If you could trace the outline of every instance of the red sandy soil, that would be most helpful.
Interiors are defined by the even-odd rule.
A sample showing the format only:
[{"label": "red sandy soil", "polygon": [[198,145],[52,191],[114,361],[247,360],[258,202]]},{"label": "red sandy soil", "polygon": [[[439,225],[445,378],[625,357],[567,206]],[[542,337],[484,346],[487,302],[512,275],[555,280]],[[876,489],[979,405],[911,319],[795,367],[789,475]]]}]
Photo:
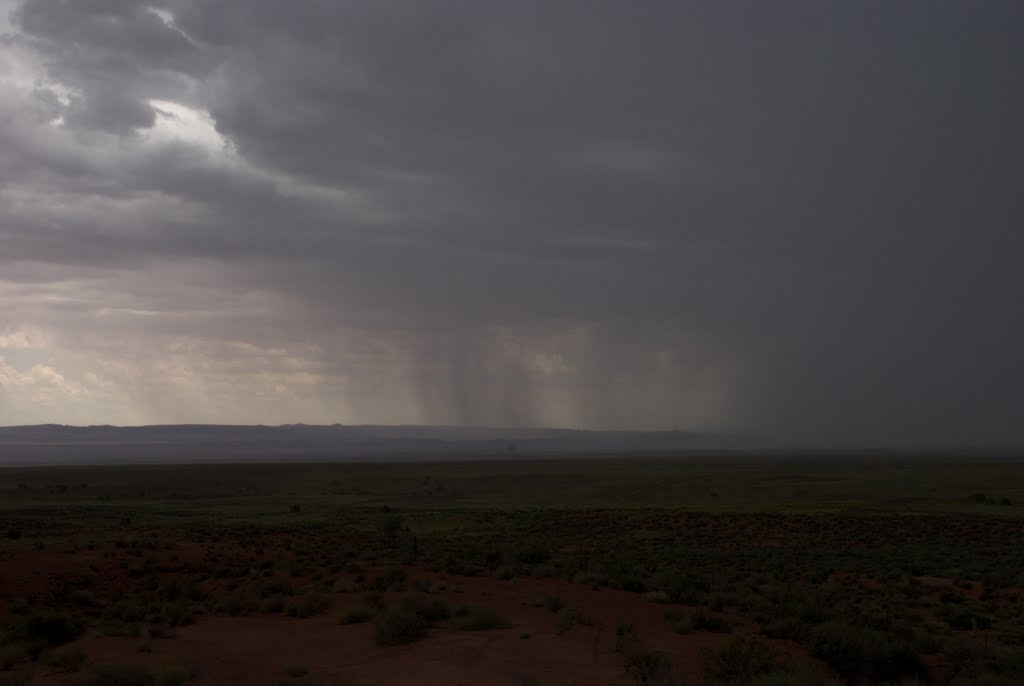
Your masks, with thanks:
[{"label": "red sandy soil", "polygon": [[[279,616],[205,617],[194,625],[173,630],[169,638],[151,640],[152,654],[138,653],[139,639],[89,635],[76,643],[95,663],[132,661],[153,666],[188,664],[199,666],[199,684],[273,684],[282,679],[288,666],[301,665],[326,684],[381,685],[416,683],[475,686],[516,686],[554,684],[633,684],[632,678],[625,674],[621,656],[614,652],[615,628],[620,621],[632,622],[648,645],[669,655],[691,684],[699,678],[703,651],[721,647],[733,638],[728,635],[699,632],[683,636],[674,634],[664,616],[665,606],[647,602],[635,594],[589,588],[554,580],[520,580],[503,582],[492,578],[449,578],[449,582],[461,585],[463,593],[448,591],[438,594],[453,605],[465,603],[498,609],[513,621],[512,628],[479,632],[460,632],[442,628],[433,629],[426,640],[403,646],[379,647],[374,644],[372,624],[341,626],[337,621],[338,610],[359,603],[360,594],[334,594],[335,610],[320,617],[302,620]],[[579,607],[595,621],[594,626],[578,626],[559,636],[555,629],[556,615],[545,608],[533,606],[533,600],[555,594],[569,607]],[[782,649],[798,659],[809,660],[797,645],[777,642]],[[73,678],[52,678],[54,683],[71,683]]]},{"label": "red sandy soil", "polygon": [[[288,666],[303,666],[321,683],[360,686],[399,684],[487,686],[531,686],[583,684],[632,685],[633,679],[624,672],[622,656],[614,651],[616,626],[621,622],[634,623],[642,640],[651,648],[668,654],[689,683],[699,683],[703,653],[732,641],[731,635],[702,632],[676,635],[663,615],[668,607],[690,613],[694,608],[654,604],[633,593],[593,588],[556,579],[514,579],[506,582],[492,577],[439,576],[414,568],[406,568],[410,583],[422,578],[445,584],[448,589],[439,593],[451,606],[466,604],[497,609],[513,621],[509,629],[465,633],[438,626],[422,641],[403,646],[379,647],[374,643],[372,623],[344,626],[336,620],[342,610],[360,603],[361,593],[333,593],[333,607],[327,614],[304,620],[278,615],[254,615],[242,617],[200,616],[195,624],[170,630],[168,637],[149,640],[150,653],[140,652],[141,638],[102,636],[93,631],[66,648],[81,648],[89,657],[86,671],[94,664],[135,662],[157,670],[174,665],[196,666],[199,684],[275,684],[285,678]],[[0,563],[0,601],[23,597],[39,607],[55,604],[93,564],[99,572],[89,592],[108,599],[141,588],[143,581],[130,578],[122,561],[135,559],[108,546],[106,558],[100,550],[84,550],[71,554],[53,551],[23,551]],[[201,563],[203,548],[179,542],[172,550],[149,551],[163,579],[173,578]],[[536,602],[548,596],[557,596],[566,607],[577,608],[594,622],[592,626],[578,625],[560,636],[556,631],[556,615]],[[54,673],[39,665],[34,683],[72,684],[79,677]],[[814,661],[796,644],[772,641],[797,661]],[[754,625],[740,616],[725,614],[724,618],[738,630]],[[389,593],[386,600],[395,603],[401,594]],[[368,576],[384,570],[366,570]]]},{"label": "red sandy soil", "polygon": [[[150,640],[151,653],[139,652],[141,639],[100,636],[93,631],[72,645],[88,654],[89,665],[134,662],[157,668],[173,665],[195,665],[199,671],[198,684],[277,684],[291,665],[308,668],[312,677],[326,685],[417,684],[531,686],[582,684],[633,684],[614,648],[616,627],[621,621],[635,624],[644,643],[669,655],[688,684],[699,684],[703,653],[732,641],[731,635],[697,632],[678,636],[663,615],[669,608],[688,614],[695,608],[654,604],[637,594],[590,587],[557,579],[518,578],[506,582],[492,577],[445,577],[406,567],[410,583],[420,578],[445,583],[449,589],[439,594],[451,605],[468,604],[498,609],[513,621],[509,629],[480,632],[460,632],[439,626],[423,641],[403,646],[379,647],[374,642],[372,624],[341,626],[336,619],[341,611],[360,602],[360,593],[333,593],[333,607],[327,614],[307,620],[277,615],[253,615],[244,617],[200,616],[194,625],[172,629],[167,637]],[[102,602],[143,590],[154,575],[161,582],[189,578],[212,567],[208,552],[216,551],[220,556],[215,566],[245,566],[252,553],[227,541],[192,542],[178,539],[170,546],[140,551],[108,544],[67,554],[56,545],[44,550],[20,549],[0,560],[0,610],[11,600],[25,599],[35,607],[51,607],[81,612],[69,604],[68,594],[90,576],[87,591]],[[915,538],[914,528],[932,525],[911,520],[892,530],[873,520],[839,525],[824,521],[820,529],[808,531],[781,517],[696,517],[682,514],[650,525],[673,526],[680,541],[712,539],[719,545],[748,545],[752,537],[764,544],[783,546],[813,538],[842,538],[866,546],[884,540],[891,544]],[[556,615],[534,601],[550,596],[559,597],[566,607],[577,608],[593,619],[593,626],[577,626],[561,636],[556,631]],[[268,536],[259,559],[291,559],[296,554]],[[74,683],[76,676],[48,673],[45,666],[37,665],[35,683]],[[771,642],[798,662],[817,664],[800,646],[782,641]],[[952,580],[921,577],[916,580],[936,596],[954,585]],[[738,632],[757,629],[748,618],[726,613],[722,617]],[[129,571],[149,559],[154,571],[145,578],[133,578]],[[216,597],[221,596],[228,581],[209,580],[202,586]],[[1024,544],[1024,526],[1006,524],[1005,535]],[[877,589],[888,583],[860,576],[854,580],[864,588]],[[936,673],[941,673],[941,658],[924,656]],[[974,598],[982,591],[979,584],[959,590]],[[1002,589],[1000,595],[1018,598],[1022,589]],[[970,536],[970,526],[964,524],[957,536]],[[922,619],[930,619],[930,610],[921,609]],[[383,570],[365,569],[368,578]],[[398,594],[388,594],[389,603],[397,600]]]}]

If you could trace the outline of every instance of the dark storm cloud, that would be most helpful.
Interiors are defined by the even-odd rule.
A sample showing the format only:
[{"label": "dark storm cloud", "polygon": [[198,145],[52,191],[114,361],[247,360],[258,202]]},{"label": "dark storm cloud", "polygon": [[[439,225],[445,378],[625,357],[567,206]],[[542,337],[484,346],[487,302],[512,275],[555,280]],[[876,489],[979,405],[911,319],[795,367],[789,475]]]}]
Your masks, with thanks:
[{"label": "dark storm cloud", "polygon": [[[160,2],[27,0],[14,9],[8,49],[39,65],[39,83],[2,106],[0,185],[14,202],[0,210],[1,264],[50,263],[73,275],[96,266],[130,272],[159,266],[172,294],[176,264],[210,264],[209,299],[256,290],[275,305],[243,321],[194,320],[192,333],[212,342],[239,338],[270,349],[285,335],[323,348],[321,372],[346,377],[345,400],[363,420],[706,427],[758,431],[824,443],[1019,441],[1024,320],[1019,307],[1024,133],[1024,91],[1018,87],[1024,6],[1013,2],[718,3],[524,2]],[[209,115],[205,139],[151,140],[147,134],[189,116],[173,104]],[[176,307],[149,294],[129,309],[148,311],[137,333],[165,332]],[[212,343],[195,354],[222,355]]]},{"label": "dark storm cloud", "polygon": [[13,12],[12,19],[38,47],[51,67],[65,83],[79,90],[71,99],[66,116],[68,124],[75,127],[122,133],[153,124],[155,114],[145,99],[161,92],[180,91],[181,75],[199,76],[209,62],[184,35],[170,28],[159,15],[143,3],[132,2],[88,0],[84,2],[68,2],[61,0],[48,0],[41,2],[26,2]]}]

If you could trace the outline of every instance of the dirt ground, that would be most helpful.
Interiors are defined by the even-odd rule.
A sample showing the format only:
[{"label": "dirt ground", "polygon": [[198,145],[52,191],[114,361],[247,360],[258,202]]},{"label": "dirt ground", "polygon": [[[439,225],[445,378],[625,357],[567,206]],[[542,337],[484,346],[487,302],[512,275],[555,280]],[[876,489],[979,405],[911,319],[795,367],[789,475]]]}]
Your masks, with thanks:
[{"label": "dirt ground", "polygon": [[[198,684],[275,684],[285,679],[289,670],[306,670],[313,683],[379,686],[410,683],[465,686],[622,685],[634,683],[615,648],[615,629],[621,623],[632,623],[648,646],[669,656],[687,683],[699,683],[705,651],[721,648],[733,638],[731,634],[697,631],[679,636],[665,617],[667,606],[652,602],[635,593],[594,588],[557,579],[457,577],[404,566],[408,584],[433,585],[432,597],[441,597],[452,607],[465,604],[497,610],[511,621],[510,628],[469,632],[438,625],[424,640],[400,646],[376,646],[371,622],[343,625],[337,619],[342,610],[361,604],[362,592],[333,593],[331,610],[321,615],[302,620],[278,614],[235,617],[201,615],[193,625],[172,628],[163,636],[142,642],[139,637],[112,637],[93,630],[65,648],[79,648],[89,657],[84,669],[107,663],[137,663],[157,671],[181,664],[196,670]],[[97,593],[107,592],[109,602],[138,589],[143,582],[129,577],[121,555],[94,549],[70,554],[49,551],[23,552],[0,564],[0,592],[5,599],[22,598],[42,607],[57,602],[90,566],[102,581],[93,586]],[[155,555],[160,576],[167,580],[199,564],[202,550],[183,544]],[[555,596],[566,608],[578,608],[585,621],[560,634],[556,615],[542,601]],[[79,677],[39,666],[33,683],[74,684]],[[774,641],[781,652],[800,662],[815,662],[796,643]],[[742,616],[725,616],[735,633],[748,623]],[[388,604],[398,602],[403,593],[389,592],[382,595]],[[695,609],[676,605],[671,608],[683,612]],[[385,571],[367,568],[367,575]]]}]

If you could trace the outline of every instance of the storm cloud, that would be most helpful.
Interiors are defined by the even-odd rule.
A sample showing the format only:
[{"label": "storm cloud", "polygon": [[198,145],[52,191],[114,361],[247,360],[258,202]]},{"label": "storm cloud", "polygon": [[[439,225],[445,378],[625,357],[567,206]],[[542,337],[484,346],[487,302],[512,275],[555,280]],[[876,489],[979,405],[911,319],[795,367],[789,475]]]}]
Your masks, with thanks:
[{"label": "storm cloud", "polygon": [[827,3],[437,0],[201,2],[197,0],[28,0],[0,5],[0,371],[0,423],[264,422],[423,423],[729,431],[835,445],[1006,443],[1024,440],[1024,311],[1019,302],[1024,289],[1024,88],[1024,4],[1007,0]]}]

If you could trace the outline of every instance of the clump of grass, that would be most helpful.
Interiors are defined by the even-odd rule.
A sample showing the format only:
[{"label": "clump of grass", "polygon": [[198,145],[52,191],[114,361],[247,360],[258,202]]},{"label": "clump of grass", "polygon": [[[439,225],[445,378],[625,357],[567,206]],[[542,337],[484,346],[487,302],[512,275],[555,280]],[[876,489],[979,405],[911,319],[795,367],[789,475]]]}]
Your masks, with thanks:
[{"label": "clump of grass", "polygon": [[644,650],[631,653],[627,656],[625,668],[627,673],[638,683],[651,684],[662,684],[666,686],[679,684],[678,677],[674,674],[671,663],[665,654],[655,651]]},{"label": "clump of grass", "polygon": [[343,577],[337,579],[333,584],[332,588],[333,592],[340,593],[350,593],[357,590],[357,586],[353,580]]},{"label": "clump of grass", "polygon": [[693,620],[687,617],[684,617],[672,623],[672,629],[675,634],[685,635],[694,632],[694,625]]},{"label": "clump of grass", "polygon": [[558,614],[555,627],[556,631],[559,635],[566,633],[578,625],[589,626],[593,626],[594,620],[577,608],[563,608]]},{"label": "clump of grass", "polygon": [[375,613],[382,613],[386,608],[386,604],[383,596],[377,592],[368,592],[363,595],[363,604]]},{"label": "clump of grass", "polygon": [[627,652],[638,639],[638,632],[635,624],[624,622],[620,622],[616,627],[616,633],[615,652],[623,653]]},{"label": "clump of grass", "polygon": [[143,635],[156,639],[167,638],[169,634],[169,629],[167,625],[158,622],[147,625],[143,630]]},{"label": "clump of grass", "polygon": [[275,596],[265,599],[261,605],[260,610],[261,613],[266,614],[280,613],[284,611],[286,606],[284,598],[280,596]]},{"label": "clump of grass", "polygon": [[[780,670],[752,679],[745,686],[840,686],[838,681],[827,680],[805,664],[794,670]],[[919,686],[921,682],[900,682],[901,686]]]},{"label": "clump of grass", "polygon": [[395,568],[371,580],[368,585],[369,590],[380,592],[387,591],[404,591],[406,587],[406,582],[407,576],[404,570],[399,568]]},{"label": "clump of grass", "polygon": [[195,680],[198,674],[196,669],[178,665],[169,668],[161,673],[157,681],[158,686],[183,686]]},{"label": "clump of grass", "polygon": [[339,617],[339,624],[348,625],[367,622],[374,616],[375,612],[365,605],[359,605],[346,609]]},{"label": "clump of grass", "polygon": [[310,593],[297,599],[289,606],[287,611],[289,616],[302,619],[317,616],[323,614],[329,610],[331,605],[331,601],[330,597],[322,593]]},{"label": "clump of grass", "polygon": [[682,683],[678,674],[665,654],[649,649],[639,637],[634,625],[626,623],[620,623],[616,629],[616,649],[622,656],[626,673],[631,676],[636,683],[646,684],[650,686],[678,686]]},{"label": "clump of grass", "polygon": [[8,606],[8,610],[11,614],[19,616],[26,616],[32,614],[32,607],[25,599],[17,599],[10,602]]},{"label": "clump of grass", "polygon": [[117,620],[104,620],[99,623],[96,628],[97,632],[104,636],[115,637],[134,637],[140,635],[140,628],[138,624],[130,623]]},{"label": "clump of grass", "polygon": [[703,608],[699,608],[694,615],[692,619],[693,630],[715,632],[716,633],[730,633],[731,629],[728,623],[719,616],[709,612]]},{"label": "clump of grass", "polygon": [[80,686],[155,686],[157,677],[149,670],[141,665],[133,663],[115,663],[98,666],[80,682]]},{"label": "clump of grass", "polygon": [[384,613],[378,617],[375,630],[375,639],[378,645],[397,645],[412,642],[424,638],[430,626],[451,616],[451,611],[442,600],[429,598],[421,594],[410,594],[403,598],[399,606]]},{"label": "clump of grass", "polygon": [[664,618],[671,623],[674,632],[683,635],[691,633],[694,629],[694,624],[693,619],[681,611],[676,609],[667,609],[664,614]]},{"label": "clump of grass", "polygon": [[451,616],[451,611],[447,604],[442,600],[438,598],[430,598],[421,594],[411,594],[404,597],[401,606],[415,613],[429,623],[433,623],[447,619]]},{"label": "clump of grass", "polygon": [[378,618],[375,629],[375,640],[378,645],[385,646],[401,645],[419,640],[427,636],[428,622],[409,608],[399,607],[386,612]]},{"label": "clump of grass", "polygon": [[277,682],[277,686],[318,686],[322,682],[317,681],[309,675],[298,677],[290,677]]},{"label": "clump of grass", "polygon": [[79,589],[71,592],[68,595],[68,600],[73,603],[84,608],[92,608],[101,606],[102,602],[95,598],[93,594],[86,590]]},{"label": "clump of grass", "polygon": [[472,631],[495,630],[509,627],[511,623],[507,617],[492,608],[471,606],[459,608],[456,612],[452,624],[455,629],[462,631]]}]

